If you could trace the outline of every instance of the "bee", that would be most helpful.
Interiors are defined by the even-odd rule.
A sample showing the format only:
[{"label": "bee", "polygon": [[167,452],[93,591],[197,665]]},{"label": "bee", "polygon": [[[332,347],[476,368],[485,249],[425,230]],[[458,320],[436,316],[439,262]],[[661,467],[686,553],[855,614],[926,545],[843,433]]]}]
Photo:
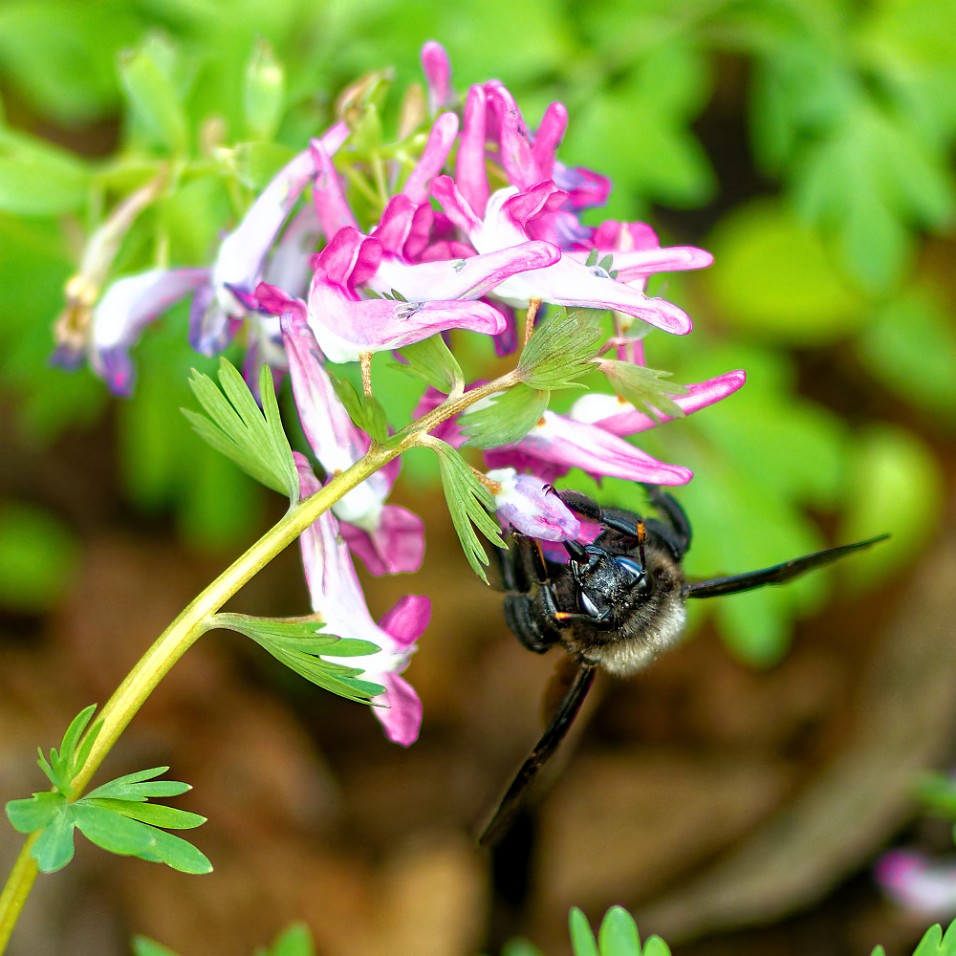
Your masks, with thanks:
[{"label": "bee", "polygon": [[641,670],[680,639],[685,624],[687,600],[731,594],[782,583],[886,539],[886,535],[805,555],[767,568],[703,581],[686,581],[681,566],[693,538],[688,518],[677,500],[654,486],[646,487],[660,518],[645,518],[625,509],[603,508],[586,495],[572,491],[555,492],[571,511],[602,528],[593,543],[561,542],[568,559],[545,556],[540,542],[513,530],[510,548],[500,554],[505,595],[504,612],[507,624],[523,645],[538,654],[560,645],[568,654],[567,687],[548,727],[515,776],[478,839],[481,844],[494,845],[507,833],[537,772],[550,759],[574,722],[599,669],[624,677]]}]

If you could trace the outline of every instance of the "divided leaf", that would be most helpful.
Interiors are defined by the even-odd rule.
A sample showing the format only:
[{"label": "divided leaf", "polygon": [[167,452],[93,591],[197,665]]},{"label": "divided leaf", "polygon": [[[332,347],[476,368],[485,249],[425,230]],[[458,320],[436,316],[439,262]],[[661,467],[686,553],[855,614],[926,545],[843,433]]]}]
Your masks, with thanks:
[{"label": "divided leaf", "polygon": [[484,449],[497,447],[520,441],[539,420],[549,405],[550,391],[533,389],[523,384],[519,384],[475,405],[461,417],[459,423],[471,446]]},{"label": "divided leaf", "polygon": [[322,621],[306,619],[281,620],[229,613],[221,613],[214,616],[213,625],[234,631],[252,639],[281,663],[315,685],[349,700],[366,704],[385,690],[384,686],[359,678],[364,669],[326,660],[324,656],[341,657],[355,657],[371,655],[380,649],[372,642],[351,638],[342,638],[324,632]]},{"label": "divided leaf", "polygon": [[190,843],[161,829],[192,829],[205,822],[205,818],[197,814],[171,807],[146,802],[150,796],[176,796],[190,789],[186,783],[151,779],[169,769],[161,767],[130,774],[105,784],[90,794],[71,803],[63,792],[37,792],[29,799],[10,801],[5,809],[13,828],[22,833],[42,832],[33,846],[32,855],[41,872],[54,872],[69,863],[74,854],[74,832],[77,828],[93,843],[111,852],[166,864],[175,869],[189,873],[208,873],[213,868],[207,858]]},{"label": "divided leaf", "polygon": [[602,359],[599,365],[615,392],[642,412],[659,422],[661,414],[673,418],[682,418],[685,413],[673,400],[671,396],[687,394],[688,390],[686,386],[666,381],[672,373],[642,366],[629,362],[611,359]]},{"label": "divided leaf", "polygon": [[218,377],[222,391],[207,376],[194,370],[190,385],[206,415],[182,409],[197,433],[214,448],[229,458],[253,478],[273,490],[286,495],[294,502],[298,499],[298,478],[289,442],[283,430],[270,370],[264,365],[260,375],[259,388],[262,404],[260,409],[239,372],[227,360],[221,359]]},{"label": "divided leaf", "polygon": [[517,373],[522,382],[534,389],[549,390],[574,387],[579,387],[577,379],[592,369],[592,359],[597,355],[604,337],[603,332],[602,311],[582,309],[569,310],[562,308],[547,317],[537,326],[519,358]]},{"label": "divided leaf", "polygon": [[492,495],[478,480],[471,469],[459,453],[451,445],[433,438],[428,444],[438,455],[443,488],[451,517],[467,560],[477,575],[487,584],[487,578],[483,566],[488,564],[489,560],[475,532],[475,527],[496,547],[505,548],[498,524],[493,517],[495,507]]},{"label": "divided leaf", "polygon": [[464,387],[464,376],[460,366],[441,335],[433,335],[416,343],[402,348],[399,353],[408,363],[406,367],[429,384],[443,393],[447,394]]},{"label": "divided leaf", "polygon": [[335,391],[353,423],[379,444],[384,444],[388,438],[388,432],[386,416],[381,404],[374,398],[359,392],[349,380],[337,372],[331,363],[326,363],[325,368],[332,382]]}]

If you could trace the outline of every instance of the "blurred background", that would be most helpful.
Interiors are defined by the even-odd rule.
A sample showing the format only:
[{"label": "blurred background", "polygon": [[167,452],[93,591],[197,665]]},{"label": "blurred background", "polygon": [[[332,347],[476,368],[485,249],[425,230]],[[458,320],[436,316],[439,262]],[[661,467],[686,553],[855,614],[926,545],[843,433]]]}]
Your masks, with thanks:
[{"label": "blurred background", "polygon": [[[939,913],[912,913],[879,893],[871,867],[890,846],[906,845],[943,859],[953,851],[949,825],[923,817],[914,790],[922,772],[952,768],[956,754],[956,542],[953,519],[956,359],[953,141],[956,134],[956,2],[796,0],[485,3],[467,10],[433,2],[258,0],[5,0],[0,7],[0,788],[3,802],[44,786],[33,761],[85,704],[104,699],[183,605],[281,514],[282,504],[197,440],[178,408],[190,404],[187,370],[212,366],[187,348],[185,310],[172,311],[138,346],[135,396],[119,402],[89,373],[51,368],[52,328],[87,235],[117,195],[178,149],[191,173],[151,224],[172,264],[206,264],[237,196],[267,180],[251,146],[229,167],[213,160],[210,146],[269,141],[271,168],[328,124],[337,92],[364,71],[394,66],[397,92],[420,80],[419,49],[434,38],[450,52],[456,90],[496,76],[511,89],[532,129],[549,101],[565,102],[571,118],[560,159],[610,175],[615,189],[599,217],[650,221],[666,244],[698,244],[717,257],[709,271],[657,277],[650,291],[678,302],[696,321],[690,339],[647,338],[648,361],[686,383],[744,367],[748,385],[720,406],[647,435],[642,447],[697,474],[679,496],[695,527],[688,572],[700,577],[749,570],[824,546],[890,532],[892,541],[793,585],[695,606],[687,644],[632,681],[601,680],[547,782],[550,794],[494,856],[475,847],[474,831],[541,730],[541,699],[554,662],[525,652],[503,626],[499,597],[468,570],[426,464],[409,460],[397,500],[426,516],[429,552],[418,576],[365,581],[369,604],[378,615],[408,591],[433,596],[433,621],[408,672],[426,707],[422,740],[406,751],[389,744],[365,709],[319,692],[235,637],[212,633],[176,666],[111,755],[104,774],[166,764],[195,789],[178,804],[211,817],[195,838],[217,869],[193,878],[79,845],[73,865],[38,882],[10,948],[15,955],[124,953],[139,932],[181,953],[251,954],[295,918],[309,923],[319,954],[498,954],[507,940],[524,935],[546,954],[567,952],[567,908],[578,904],[593,920],[619,902],[686,956],[868,953],[877,942],[905,953],[931,921],[956,917],[955,889]],[[257,614],[304,614],[309,602],[293,548],[241,592],[233,607]],[[265,41],[285,71],[284,106],[269,131],[251,129],[243,77]],[[135,90],[144,64],[161,69],[171,91],[164,125],[149,128]],[[123,246],[119,273],[154,264],[158,245],[147,238]],[[606,481],[601,500],[640,508],[627,483]],[[21,843],[9,828],[0,833],[0,864],[6,872]],[[581,475],[565,485],[595,492]]]}]

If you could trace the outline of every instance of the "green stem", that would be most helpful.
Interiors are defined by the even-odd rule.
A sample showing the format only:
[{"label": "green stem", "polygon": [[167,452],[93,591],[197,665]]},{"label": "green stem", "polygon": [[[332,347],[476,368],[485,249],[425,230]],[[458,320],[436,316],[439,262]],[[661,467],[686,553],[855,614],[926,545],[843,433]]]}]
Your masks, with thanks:
[{"label": "green stem", "polygon": [[[295,505],[265,534],[182,611],[133,668],[103,708],[97,722],[100,728],[87,760],[72,779],[73,799],[79,797],[119,737],[154,689],[176,662],[208,628],[211,616],[246,583],[291,543],[333,504],[407,447],[403,442],[394,448],[376,448],[309,498]],[[39,833],[28,836],[0,898],[0,955],[4,952],[8,940],[37,874],[37,867],[29,852]]]},{"label": "green stem", "polygon": [[31,855],[33,845],[39,837],[39,831],[28,836],[20,853],[15,862],[9,878],[0,897],[0,954],[4,951],[37,875],[37,866]]},{"label": "green stem", "polygon": [[[86,761],[72,780],[72,799],[79,797],[124,730],[155,688],[176,662],[209,627],[212,616],[255,575],[314,523],[317,518],[376,471],[411,447],[419,444],[428,431],[486,396],[505,389],[516,383],[515,373],[509,373],[496,380],[462,395],[453,395],[440,406],[410,425],[383,446],[373,444],[366,456],[327,483],[315,494],[291,507],[285,516],[189,604],[154,643],[126,677],[103,708],[97,721],[99,731]],[[29,853],[40,832],[28,836],[0,897],[0,956],[3,952],[37,875],[37,865]]]}]

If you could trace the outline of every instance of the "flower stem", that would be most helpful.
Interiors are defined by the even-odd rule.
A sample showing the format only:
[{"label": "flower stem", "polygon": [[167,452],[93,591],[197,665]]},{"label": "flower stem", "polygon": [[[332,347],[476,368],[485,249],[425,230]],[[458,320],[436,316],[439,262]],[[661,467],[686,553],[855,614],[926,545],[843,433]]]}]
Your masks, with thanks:
[{"label": "flower stem", "polygon": [[[395,448],[374,448],[365,457],[322,487],[317,493],[293,506],[273,527],[190,603],[159,637],[129,673],[103,708],[97,722],[99,729],[89,756],[72,780],[73,799],[79,797],[126,727],[161,680],[192,644],[208,629],[212,615],[247,582],[290,544],[335,502],[404,450],[404,445]],[[37,875],[37,865],[29,853],[40,832],[29,835],[0,897],[0,955],[4,950]]]},{"label": "flower stem", "polygon": [[39,831],[28,836],[20,853],[15,862],[9,878],[0,896],[0,954],[4,951],[37,875],[37,866],[31,855],[32,848],[39,836]]},{"label": "flower stem", "polygon": [[[211,627],[212,618],[223,605],[337,501],[379,469],[411,447],[419,444],[431,429],[483,398],[514,385],[518,380],[515,373],[509,373],[494,381],[461,395],[455,395],[392,438],[386,445],[374,444],[363,458],[331,480],[312,496],[293,505],[281,519],[188,605],[159,637],[129,673],[103,708],[94,726],[99,729],[88,757],[71,782],[72,799],[78,798],[132,719],[165,675],[201,635]],[[0,897],[0,956],[3,952],[37,875],[37,866],[30,853],[39,831],[28,836]]]}]

